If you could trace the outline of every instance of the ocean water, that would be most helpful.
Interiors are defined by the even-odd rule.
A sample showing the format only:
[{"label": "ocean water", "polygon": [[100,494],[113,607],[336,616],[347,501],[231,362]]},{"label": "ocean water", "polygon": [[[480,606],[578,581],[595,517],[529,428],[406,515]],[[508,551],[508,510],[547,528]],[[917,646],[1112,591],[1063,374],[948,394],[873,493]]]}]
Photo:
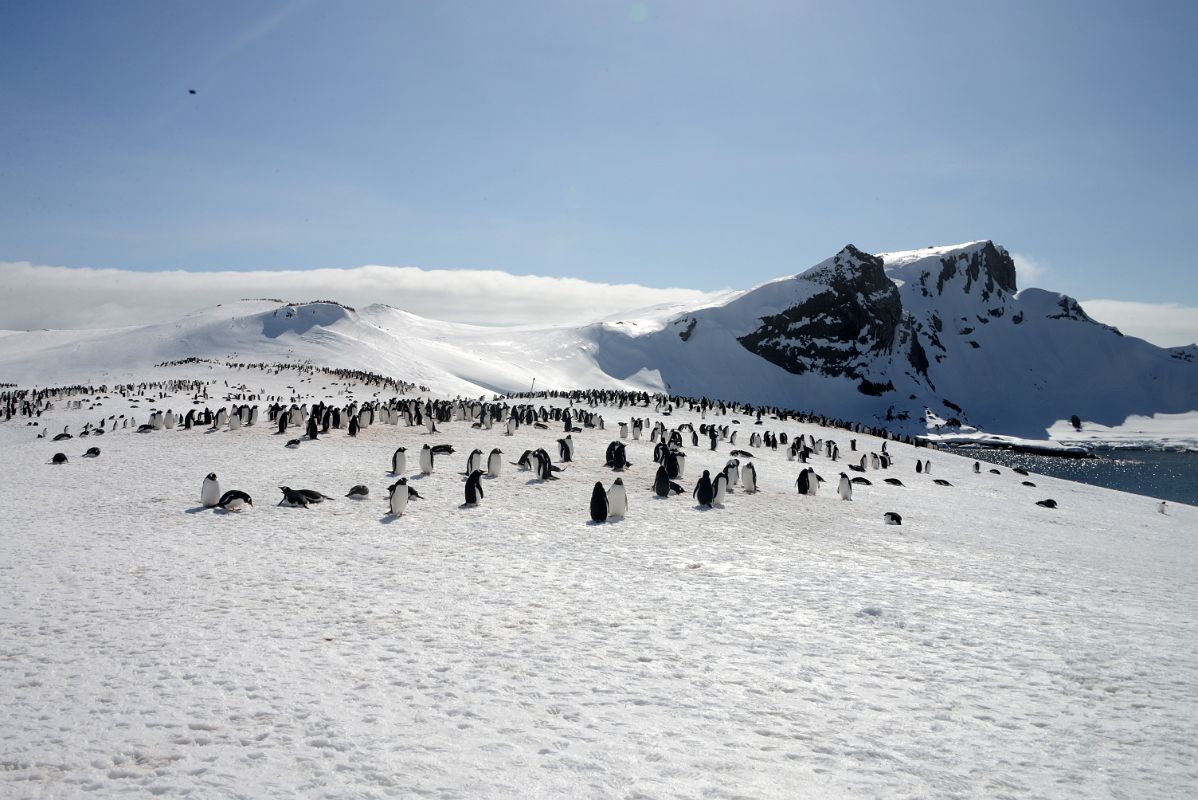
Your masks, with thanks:
[{"label": "ocean water", "polygon": [[979,448],[947,448],[950,452],[1008,468],[1021,467],[1031,472],[1134,493],[1174,502],[1198,505],[1198,452],[1170,450],[1099,449],[1094,451],[1095,459],[1072,459]]}]

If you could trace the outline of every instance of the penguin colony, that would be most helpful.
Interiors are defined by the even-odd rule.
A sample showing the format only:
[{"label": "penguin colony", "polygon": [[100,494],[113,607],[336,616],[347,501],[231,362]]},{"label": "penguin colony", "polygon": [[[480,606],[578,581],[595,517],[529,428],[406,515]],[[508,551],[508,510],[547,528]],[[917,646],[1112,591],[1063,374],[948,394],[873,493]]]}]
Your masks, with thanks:
[{"label": "penguin colony", "polygon": [[[125,430],[148,434],[173,430],[239,431],[259,427],[263,416],[271,433],[284,439],[284,448],[298,450],[334,434],[358,439],[378,425],[423,429],[423,436],[436,437],[464,422],[473,429],[498,430],[511,437],[522,428],[538,431],[561,430],[561,438],[546,435],[545,446],[527,450],[507,464],[516,468],[516,476],[537,483],[557,482],[578,458],[597,458],[602,451],[604,466],[619,474],[609,486],[597,481],[590,490],[589,515],[594,524],[623,519],[629,512],[629,489],[660,499],[689,495],[699,510],[724,508],[736,493],[749,495],[782,487],[759,487],[754,450],[783,454],[797,468],[792,491],[801,496],[816,496],[827,479],[815,471],[817,462],[834,469],[837,498],[852,502],[855,490],[876,485],[865,473],[891,470],[895,464],[887,443],[897,441],[918,446],[925,444],[871,427],[808,414],[715,401],[610,390],[550,392],[484,400],[410,398],[306,404],[297,394],[287,398],[225,384],[227,406],[208,408],[210,383],[195,381],[168,381],[116,387],[74,387],[3,394],[7,416],[38,417],[64,401],[70,408],[100,408],[108,393],[149,405],[147,422],[139,423],[134,414],[109,415],[73,434],[69,425],[51,436],[48,427],[37,435],[55,442]],[[505,471],[505,451],[473,448],[465,459],[461,508],[480,508],[486,496],[485,481],[499,480]],[[395,481],[386,487],[386,514],[397,518],[407,513],[409,501],[425,499],[408,481],[408,447],[393,448],[387,470]],[[250,494],[238,488],[222,492],[218,478],[210,473],[201,484],[201,508],[235,512],[254,507]],[[318,489],[279,486],[278,507],[307,510],[333,498]],[[433,475],[442,460],[456,453],[452,444],[423,442],[415,454],[420,476]],[[723,446],[730,448],[723,469],[705,469],[686,487],[688,451],[716,453]],[[824,439],[808,433],[793,435],[763,427],[793,421],[817,424],[830,432]],[[397,389],[415,388],[410,384],[364,373],[324,370],[328,374]],[[193,407],[180,414],[157,403],[180,393],[191,394]],[[651,444],[652,464],[639,471],[630,458],[629,445],[642,449]],[[342,495],[349,500],[374,502],[369,485],[361,482]],[[704,422],[666,425],[676,410],[696,412]],[[916,458],[914,476],[932,475],[931,459]],[[611,438],[603,415],[614,412],[623,417],[613,425],[619,438]],[[858,449],[858,435],[875,436],[875,450]],[[738,413],[763,429],[737,430],[744,420],[729,418]],[[884,515],[885,524],[902,525],[902,515],[892,511]],[[58,452],[48,462],[57,465],[70,464],[67,453]],[[1034,504],[1047,509],[1059,508],[1053,498],[1040,498]],[[883,477],[881,484],[905,489],[899,477]],[[90,460],[101,456],[99,447],[90,447],[81,456]],[[935,486],[952,487],[952,482],[934,477]],[[984,474],[979,463],[971,465],[974,475]],[[740,436],[753,451],[737,445]],[[546,404],[548,398],[569,404]]]}]

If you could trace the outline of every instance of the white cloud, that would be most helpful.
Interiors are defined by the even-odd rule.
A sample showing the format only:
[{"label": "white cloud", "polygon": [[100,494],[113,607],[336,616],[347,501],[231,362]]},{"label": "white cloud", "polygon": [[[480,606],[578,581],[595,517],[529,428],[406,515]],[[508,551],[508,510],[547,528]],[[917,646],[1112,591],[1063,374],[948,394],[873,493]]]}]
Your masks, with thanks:
[{"label": "white cloud", "polygon": [[4,287],[5,301],[0,307],[0,329],[81,328],[114,327],[171,321],[197,309],[244,298],[276,298],[289,301],[332,299],[357,307],[381,302],[432,319],[500,325],[580,323],[645,306],[668,303],[700,303],[713,296],[696,290],[650,288],[632,284],[602,284],[571,278],[524,276],[489,270],[425,270],[408,267],[367,266],[351,269],[230,272],[142,272],[114,269],[71,268],[0,262],[0,286]]},{"label": "white cloud", "polygon": [[1086,313],[1099,322],[1115,326],[1125,334],[1141,338],[1159,346],[1172,347],[1198,342],[1198,308],[1181,306],[1175,303],[1158,304],[1126,301],[1096,299],[1081,302]]},{"label": "white cloud", "polygon": [[1038,287],[1045,277],[1049,274],[1050,270],[1047,264],[1028,255],[1012,252],[1011,256],[1017,272],[1017,284],[1019,288]]}]

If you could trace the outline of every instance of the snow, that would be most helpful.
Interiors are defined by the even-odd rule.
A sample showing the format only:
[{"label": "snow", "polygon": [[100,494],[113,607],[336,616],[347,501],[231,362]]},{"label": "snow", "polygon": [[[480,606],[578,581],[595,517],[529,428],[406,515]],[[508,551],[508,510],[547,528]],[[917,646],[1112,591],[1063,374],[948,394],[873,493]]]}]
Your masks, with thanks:
[{"label": "snow", "polygon": [[[970,459],[889,442],[896,463],[842,503],[832,487],[842,466],[816,455],[813,466],[829,481],[815,498],[795,494],[797,463],[746,442],[753,429],[833,437],[848,461],[850,437],[867,453],[882,442],[812,425],[708,417],[740,431],[736,447],[753,451],[761,493],[731,493],[724,508],[700,511],[689,497],[654,499],[649,436],[628,444],[629,515],[619,523],[590,525],[586,509],[594,481],[612,482],[602,451],[632,414],[674,424],[703,421],[688,411],[601,408],[608,430],[574,432],[577,456],[555,482],[540,483],[508,466],[477,509],[462,509],[461,468],[470,449],[501,447],[509,463],[528,447],[552,447],[562,430],[522,427],[513,438],[453,421],[439,433],[375,423],[354,440],[339,431],[289,451],[266,422],[236,431],[126,431],[53,443],[17,420],[1,424],[0,607],[4,607],[0,686],[7,701],[0,733],[1,796],[390,797],[1191,797],[1198,786],[1198,508],[1171,506],[1161,515],[1154,500],[1040,476],[973,474]],[[194,364],[156,369],[139,365],[163,352],[149,340],[104,368],[151,380],[192,377],[213,381],[213,408],[228,383],[343,403],[376,392],[331,378]],[[408,475],[423,496],[399,519],[384,516],[391,452],[427,443],[454,444],[431,476]],[[131,407],[114,395],[95,409],[58,407],[39,421],[52,432],[125,412],[145,421],[151,405],[184,411],[191,397],[180,395]],[[201,481],[210,472],[254,496],[255,506],[237,515],[197,509]],[[684,485],[724,465],[732,444],[689,447]],[[308,510],[277,508],[278,485],[319,489],[337,499]],[[470,351],[446,336],[447,369],[466,373]],[[338,336],[332,323],[320,355],[357,353]],[[256,357],[309,343],[284,331]],[[365,503],[341,497],[358,482],[372,490]],[[88,371],[94,350],[57,369]],[[583,362],[563,351],[562,379]],[[916,458],[932,460],[932,476],[914,473]],[[397,378],[409,353],[388,353]],[[882,523],[887,510],[903,515],[901,528]],[[64,467],[46,464],[57,450],[71,457]],[[99,460],[77,458],[95,444]],[[1051,496],[1056,511],[1033,505]]]}]

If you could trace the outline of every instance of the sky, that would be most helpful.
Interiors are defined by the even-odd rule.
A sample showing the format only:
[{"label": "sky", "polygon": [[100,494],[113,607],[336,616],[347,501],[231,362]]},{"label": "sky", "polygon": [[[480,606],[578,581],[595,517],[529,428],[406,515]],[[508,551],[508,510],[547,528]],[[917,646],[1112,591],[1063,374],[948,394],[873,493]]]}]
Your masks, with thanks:
[{"label": "sky", "polygon": [[1153,320],[1158,306],[1182,320],[1177,345],[1198,339],[1198,263],[1189,239],[1198,219],[1197,72],[1198,4],[1164,2],[746,2],[323,2],[49,2],[0,5],[0,263],[140,272],[353,269],[368,265],[490,271],[704,293],[751,285],[808,268],[851,242],[872,253],[990,238],[1019,255],[1021,280]]}]

